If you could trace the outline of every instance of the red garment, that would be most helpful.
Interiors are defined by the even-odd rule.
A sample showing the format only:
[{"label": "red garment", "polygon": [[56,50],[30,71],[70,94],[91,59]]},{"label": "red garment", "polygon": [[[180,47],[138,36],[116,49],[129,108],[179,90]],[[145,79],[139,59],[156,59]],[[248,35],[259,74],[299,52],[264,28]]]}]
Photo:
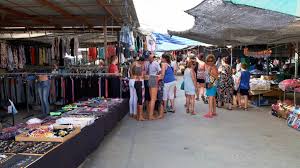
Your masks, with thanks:
[{"label": "red garment", "polygon": [[118,70],[118,66],[114,64],[110,64],[109,67],[109,68],[108,72],[111,73],[118,73],[119,71]]},{"label": "red garment", "polygon": [[34,47],[30,47],[31,60],[31,64],[33,65],[37,64],[35,62],[35,48]]},{"label": "red garment", "polygon": [[89,62],[92,62],[97,60],[97,48],[95,47],[91,48],[89,48],[89,53],[88,54],[89,58]]},{"label": "red garment", "polygon": [[106,58],[110,58],[111,56],[115,56],[116,54],[116,47],[113,45],[109,45],[111,46],[107,46],[106,53]]}]

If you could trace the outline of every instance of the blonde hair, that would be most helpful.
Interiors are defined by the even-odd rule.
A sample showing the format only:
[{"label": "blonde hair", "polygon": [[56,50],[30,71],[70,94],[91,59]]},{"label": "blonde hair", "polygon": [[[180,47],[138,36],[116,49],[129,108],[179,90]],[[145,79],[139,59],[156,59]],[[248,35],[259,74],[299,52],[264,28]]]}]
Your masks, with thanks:
[{"label": "blonde hair", "polygon": [[193,63],[190,59],[187,64],[187,68],[191,68],[193,65]]},{"label": "blonde hair", "polygon": [[213,62],[217,61],[215,60],[215,56],[213,54],[209,54],[206,58],[206,62],[210,59],[214,60],[213,61]]}]

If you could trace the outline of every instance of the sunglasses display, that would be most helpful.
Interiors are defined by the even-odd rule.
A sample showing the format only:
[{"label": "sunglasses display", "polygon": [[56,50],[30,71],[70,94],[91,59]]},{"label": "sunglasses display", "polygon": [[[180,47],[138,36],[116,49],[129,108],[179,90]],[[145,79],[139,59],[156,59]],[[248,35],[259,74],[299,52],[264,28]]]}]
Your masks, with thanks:
[{"label": "sunglasses display", "polygon": [[19,153],[38,154],[44,154],[48,152],[60,144],[62,143],[54,142],[26,142],[8,141],[0,141],[0,153]]}]

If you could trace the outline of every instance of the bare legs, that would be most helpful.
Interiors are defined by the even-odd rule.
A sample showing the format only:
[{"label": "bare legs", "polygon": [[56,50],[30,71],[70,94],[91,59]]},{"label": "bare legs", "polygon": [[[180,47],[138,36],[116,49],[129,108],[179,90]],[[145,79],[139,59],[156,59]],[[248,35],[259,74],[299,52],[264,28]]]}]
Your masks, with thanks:
[{"label": "bare legs", "polygon": [[143,105],[138,105],[138,112],[137,110],[138,114],[136,115],[138,115],[137,119],[140,121],[145,121],[143,107]]},{"label": "bare legs", "polygon": [[191,95],[190,98],[190,110],[192,115],[193,115],[197,114],[195,112],[195,95]]},{"label": "bare legs", "polygon": [[197,91],[198,90],[196,94],[196,98],[197,100],[201,97],[203,100],[204,102],[204,94],[205,90],[204,85],[203,83],[197,83],[197,89],[198,87]]},{"label": "bare legs", "polygon": [[192,112],[190,110],[190,103],[191,99],[190,95],[186,95],[186,112],[188,113]]},{"label": "bare legs", "polygon": [[209,108],[209,112],[203,116],[206,118],[212,118],[212,117],[217,115],[216,112],[216,98],[213,96],[209,96],[208,99]]},{"label": "bare legs", "polygon": [[150,92],[151,101],[150,99],[150,101],[148,110],[149,114],[149,120],[153,120],[155,119],[153,115],[154,115],[154,111],[155,103],[157,99],[158,88],[149,88]]},{"label": "bare legs", "polygon": [[164,116],[164,107],[162,103],[162,101],[159,105],[158,109],[159,115],[157,118],[158,119],[162,119]]}]

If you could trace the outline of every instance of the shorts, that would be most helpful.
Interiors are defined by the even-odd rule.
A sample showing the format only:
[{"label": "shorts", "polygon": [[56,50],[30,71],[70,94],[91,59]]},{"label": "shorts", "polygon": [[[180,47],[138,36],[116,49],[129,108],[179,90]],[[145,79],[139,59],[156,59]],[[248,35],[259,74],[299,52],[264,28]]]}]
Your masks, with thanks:
[{"label": "shorts", "polygon": [[242,96],[249,96],[249,89],[240,89],[239,92]]},{"label": "shorts", "polygon": [[157,76],[149,76],[149,84],[148,82],[149,88],[157,88],[158,84],[157,86]]},{"label": "shorts", "polygon": [[238,92],[239,91],[234,90],[233,93],[234,96],[236,96]]},{"label": "shorts", "polygon": [[172,81],[174,82],[164,83],[163,94],[163,100],[166,101],[169,99],[172,100],[174,99],[174,95],[175,89],[174,89],[176,85],[176,81]]},{"label": "shorts", "polygon": [[205,82],[205,80],[203,79],[197,79],[197,83],[204,84]]},{"label": "shorts", "polygon": [[149,80],[144,80],[145,94],[145,101],[150,101],[151,100],[149,88]]}]

